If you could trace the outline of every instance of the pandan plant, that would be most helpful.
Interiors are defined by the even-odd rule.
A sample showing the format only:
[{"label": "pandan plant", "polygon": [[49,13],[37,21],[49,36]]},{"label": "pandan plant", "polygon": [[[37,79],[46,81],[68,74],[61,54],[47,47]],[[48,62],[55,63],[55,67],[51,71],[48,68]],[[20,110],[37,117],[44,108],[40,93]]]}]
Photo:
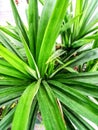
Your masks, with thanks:
[{"label": "pandan plant", "polygon": [[[0,130],[7,130],[9,127],[12,130],[33,130],[35,125],[38,112],[41,113],[42,122],[46,130],[93,130],[97,129],[98,123],[98,67],[98,23],[97,25],[98,19],[98,1],[96,0],[47,0],[45,1],[29,0],[28,7],[27,16],[28,26],[25,26],[17,10],[14,0],[10,0],[15,21],[16,26],[9,25],[5,27],[0,26],[0,108],[3,108],[0,124]],[[38,2],[42,3],[43,8],[41,16],[39,16]],[[61,40],[57,41],[58,36],[60,36]]]}]

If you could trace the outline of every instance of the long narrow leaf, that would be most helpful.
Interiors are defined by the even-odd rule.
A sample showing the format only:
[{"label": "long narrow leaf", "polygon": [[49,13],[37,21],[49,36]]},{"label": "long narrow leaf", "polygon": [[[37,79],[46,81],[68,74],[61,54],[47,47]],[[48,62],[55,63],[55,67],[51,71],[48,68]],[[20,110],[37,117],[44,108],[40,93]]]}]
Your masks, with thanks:
[{"label": "long narrow leaf", "polygon": [[5,26],[7,27],[0,26],[0,30],[1,30],[11,37],[19,41],[20,41],[20,40],[19,36],[14,33],[14,32],[7,28],[9,27]]},{"label": "long narrow leaf", "polygon": [[15,46],[11,41],[6,35],[3,34],[5,33],[0,32],[0,40],[3,45],[14,53],[22,59],[23,59],[22,55],[21,55],[17,49],[16,50]]},{"label": "long narrow leaf", "polygon": [[68,73],[67,75],[63,74],[60,74],[56,76],[57,80],[59,77],[59,80],[62,76],[63,78],[63,79],[67,80],[65,79],[76,81],[87,83],[96,84],[94,85],[98,84],[98,72],[85,72],[83,73],[70,73],[72,74]]},{"label": "long narrow leaf", "polygon": [[[65,15],[66,8],[68,3],[68,0],[63,0],[61,1],[57,0],[55,4],[55,6],[51,16],[48,23],[43,39],[41,46],[39,55],[38,60],[38,66],[42,76],[43,76],[45,72],[47,67],[46,64],[47,61],[52,52],[53,47],[55,43],[55,41],[60,30],[61,24]],[[47,9],[48,4],[46,7]],[[56,33],[51,33],[54,32]],[[45,15],[44,17],[46,17]],[[52,3],[53,5],[53,2]],[[49,7],[48,8],[49,10]]]},{"label": "long narrow leaf", "polygon": [[[90,30],[92,26],[89,26],[89,24],[92,24],[92,22],[96,21],[96,19],[98,19],[97,16],[95,20],[94,19],[93,17],[95,17],[95,15],[96,13],[94,14],[95,10],[97,9],[98,6],[98,1],[97,0],[92,1],[91,0],[86,2],[86,0],[85,1],[84,3],[85,3],[85,7],[84,10],[83,10],[84,12],[83,12],[83,15],[80,21],[80,29],[79,29],[79,35],[81,35],[81,36],[84,35],[88,30],[87,29],[89,27]],[[94,16],[92,17],[92,16]],[[92,18],[92,19],[91,18]],[[94,20],[94,21],[93,20]],[[87,27],[86,26],[87,26]],[[85,29],[86,28],[86,29]]]},{"label": "long narrow leaf", "polygon": [[74,66],[77,65],[77,66],[82,64],[91,60],[97,59],[98,57],[98,49],[96,48],[97,49],[93,49],[83,53],[78,56],[71,62],[70,66]]},{"label": "long narrow leaf", "polygon": [[0,74],[1,74],[14,77],[22,79],[26,78],[26,76],[24,74],[17,70],[6,66],[0,65]]},{"label": "long narrow leaf", "polygon": [[[40,109],[42,116],[45,126],[46,130],[66,130],[66,125],[65,127],[64,121],[61,114],[60,109],[57,103],[57,101],[54,95],[49,87],[50,86],[46,83],[48,82],[43,81],[43,85],[45,86],[41,86],[39,90],[38,97],[38,101]],[[46,104],[47,102],[47,106]]]},{"label": "long narrow leaf", "polygon": [[77,129],[81,130],[80,129],[82,130],[83,129],[87,130],[86,129],[94,130],[95,129],[91,126],[89,126],[91,125],[86,122],[84,121],[86,120],[82,119],[82,117],[73,112],[64,106],[63,108],[64,112],[64,113],[67,117],[67,119],[68,117],[71,122],[73,126],[74,124],[76,128],[77,126]]},{"label": "long narrow leaf", "polygon": [[51,15],[55,5],[56,1],[57,0],[52,1],[54,0],[48,0],[50,1],[45,1],[45,7],[44,5],[43,9],[39,23],[38,30],[37,42],[36,47],[36,60],[38,60],[38,58],[41,46],[42,42],[45,32],[47,26],[49,21],[49,19]]},{"label": "long narrow leaf", "polygon": [[[20,17],[14,2],[15,1],[11,0],[11,3],[14,16],[16,24],[18,28],[18,32],[21,40],[24,46],[28,60],[30,67],[32,67],[34,70],[36,67],[36,66],[34,58],[31,52],[34,50],[30,51],[29,46],[30,46],[29,43],[28,33],[27,33],[23,23],[22,22],[21,18]],[[31,44],[34,44],[32,42],[31,40]],[[38,70],[37,71],[38,73]]]},{"label": "long narrow leaf", "polygon": [[[85,79],[82,82],[81,79],[80,80],[66,79],[66,80],[65,79],[57,79],[57,81],[60,81],[60,82],[64,83],[70,86],[73,86],[74,89],[80,91],[83,95],[86,95],[86,96],[98,97],[98,85],[95,84],[94,83],[92,84],[92,83],[87,83],[87,81]],[[91,79],[89,79],[90,81]],[[93,79],[92,79],[93,80]],[[89,81],[88,82],[89,82]]]},{"label": "long narrow leaf", "polygon": [[40,76],[39,71],[34,58],[31,52],[33,51],[30,51],[30,50],[24,38],[21,33],[20,31],[20,33],[21,39],[25,49],[28,60],[28,62],[31,68],[35,70],[36,70],[38,76],[40,79]]},{"label": "long narrow leaf", "polygon": [[33,130],[35,126],[37,114],[38,112],[38,108],[39,108],[37,99],[35,97],[35,99],[32,103],[30,115],[29,119],[28,130]]},{"label": "long narrow leaf", "polygon": [[0,89],[0,106],[4,105],[5,103],[10,101],[11,100],[15,99],[16,98],[17,99],[20,95],[21,97],[22,92],[25,90],[26,86],[21,86],[23,87],[18,86],[20,87],[12,87],[4,88]]},{"label": "long narrow leaf", "polygon": [[[21,86],[20,85],[28,84],[28,81],[26,79],[20,78],[20,79],[18,78],[20,77],[16,76],[12,77],[3,75],[1,76],[0,77],[0,88],[3,86],[16,86],[14,85],[19,86],[17,85]],[[11,71],[10,73],[12,73]],[[19,77],[17,78],[15,77]]]},{"label": "long narrow leaf", "polygon": [[11,110],[0,122],[0,129],[3,130],[8,129],[11,125],[13,118],[15,110],[15,108]]},{"label": "long narrow leaf", "polygon": [[35,82],[29,85],[25,91],[24,92],[21,98],[20,99],[19,103],[16,110],[12,126],[12,130],[27,130],[29,121],[29,117],[30,111],[32,108],[31,109],[32,103],[33,101],[35,96],[37,93],[40,86],[40,79],[37,83]]},{"label": "long narrow leaf", "polygon": [[66,66],[74,67],[75,66],[82,65],[87,62],[91,60],[97,59],[98,57],[98,48],[95,49],[89,50],[83,53],[71,60],[64,64],[63,62],[63,65],[56,70],[54,72],[50,77],[54,76],[56,73],[65,68],[66,70]]},{"label": "long narrow leaf", "polygon": [[30,68],[27,64],[20,59],[14,54],[5,48],[1,45],[0,46],[0,55],[6,59],[10,64],[18,70],[23,73],[29,77],[29,74],[35,77],[36,79],[36,74],[34,70]]},{"label": "long narrow leaf", "polygon": [[93,122],[97,125],[98,121],[98,113],[97,115],[98,111],[98,105],[97,105],[93,102],[91,101],[85,96],[79,92],[59,82],[55,81],[51,81],[52,84],[58,87],[53,89],[55,90],[54,91],[57,96],[60,100],[61,101],[68,107],[73,111]]},{"label": "long narrow leaf", "polygon": [[19,29],[20,30],[21,30],[23,36],[28,45],[29,45],[29,41],[27,33],[24,25],[21,19],[21,17],[20,17],[14,2],[14,0],[10,0],[13,12],[14,17],[16,24]]},{"label": "long narrow leaf", "polygon": [[35,54],[36,46],[37,36],[38,22],[38,0],[29,0],[29,35],[30,49],[34,57],[36,56],[34,56]]}]

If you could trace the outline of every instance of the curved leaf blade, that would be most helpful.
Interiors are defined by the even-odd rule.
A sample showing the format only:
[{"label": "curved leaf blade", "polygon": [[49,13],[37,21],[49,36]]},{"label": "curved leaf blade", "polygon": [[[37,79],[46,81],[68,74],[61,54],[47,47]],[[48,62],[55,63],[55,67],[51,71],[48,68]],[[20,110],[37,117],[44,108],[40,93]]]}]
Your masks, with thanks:
[{"label": "curved leaf blade", "polygon": [[20,86],[22,87],[18,86],[20,87],[16,86],[18,87],[15,86],[13,87],[1,88],[0,91],[0,107],[5,104],[14,99],[16,99],[21,96],[21,95],[25,89],[27,87],[25,86]]},{"label": "curved leaf blade", "polygon": [[[70,110],[64,106],[63,109],[64,113],[72,124],[74,126],[75,125],[76,126],[78,130],[83,130],[90,129],[88,130],[93,130],[95,129],[91,126],[89,126],[91,125],[86,122],[85,121],[80,115],[78,115]],[[69,124],[68,125],[69,127]],[[74,128],[75,130],[75,127]]]},{"label": "curved leaf blade", "polygon": [[22,56],[16,48],[14,44],[12,42],[4,33],[0,32],[0,40],[3,45],[14,53],[22,59],[24,58]]},{"label": "curved leaf blade", "polygon": [[[19,79],[15,77],[13,77],[2,75],[0,77],[0,88],[3,86],[16,86],[14,85],[18,86],[19,85],[20,86],[26,84],[28,81],[29,80]],[[10,71],[10,73],[11,73],[11,72]]]},{"label": "curved leaf blade", "polygon": [[72,67],[76,65],[77,65],[77,66],[82,64],[91,60],[97,59],[98,57],[98,48],[97,48],[84,52],[78,56],[73,60],[71,62],[70,66],[72,66]]},{"label": "curved leaf blade", "polygon": [[4,60],[5,59],[14,67],[18,70],[23,73],[28,77],[30,77],[30,75],[31,75],[36,78],[37,78],[35,70],[32,69],[24,62],[18,57],[13,53],[11,52],[7,49],[1,45],[0,46],[0,54],[3,58],[4,56]]},{"label": "curved leaf blade", "polygon": [[[38,100],[39,106],[42,116],[45,126],[46,130],[66,130],[66,128],[63,118],[61,114],[60,108],[58,107],[60,107],[57,103],[57,99],[55,97],[48,84],[46,83],[48,82],[43,81],[43,86],[40,87],[38,94]],[[47,106],[46,104],[47,102]]]},{"label": "curved leaf blade", "polygon": [[38,91],[40,86],[40,79],[37,83],[35,82],[29,85],[25,91],[24,92],[20,99],[18,106],[17,106],[14,118],[12,125],[12,130],[27,130],[28,126],[29,116],[32,104],[32,102],[34,99],[34,98]]},{"label": "curved leaf blade", "polygon": [[54,0],[48,0],[50,1],[45,1],[45,7],[44,5],[43,9],[39,23],[38,30],[37,40],[36,49],[36,60],[38,60],[39,53],[41,46],[42,42],[45,32],[46,28],[48,24],[49,19],[52,13],[56,0],[52,1]]},{"label": "curved leaf blade", "polygon": [[[65,15],[66,8],[68,4],[69,0],[60,0],[62,1],[56,0],[58,1],[54,2],[52,0],[52,4],[56,3],[55,4],[53,8],[53,10],[50,16],[49,21],[47,24],[46,29],[44,33],[44,35],[42,41],[41,47],[39,52],[38,61],[38,66],[42,76],[45,74],[47,67],[46,63],[48,60],[52,52],[52,50],[54,46],[56,39],[60,30],[61,24]],[[48,9],[50,8],[46,6],[49,6],[46,4],[45,8],[49,8]],[[49,1],[50,2],[51,4],[51,1]],[[46,12],[47,14],[47,9]],[[44,17],[46,17],[45,15]],[[53,33],[54,32],[56,33]]]},{"label": "curved leaf blade", "polygon": [[14,0],[10,0],[11,5],[12,9],[15,22],[19,30],[18,31],[20,30],[22,34],[22,35],[29,46],[29,39],[24,25],[22,21],[20,16],[19,15],[18,11],[15,5]]},{"label": "curved leaf blade", "polygon": [[54,85],[55,87],[53,89],[56,95],[62,103],[63,103],[69,108],[73,111],[82,116],[91,121],[97,125],[98,123],[98,105],[97,105],[88,98],[76,90],[74,90],[74,89],[63,84],[59,82],[55,81],[51,80],[53,81],[48,81]]},{"label": "curved leaf blade", "polygon": [[11,110],[0,122],[0,129],[3,130],[8,129],[12,122],[15,110],[15,108]]}]

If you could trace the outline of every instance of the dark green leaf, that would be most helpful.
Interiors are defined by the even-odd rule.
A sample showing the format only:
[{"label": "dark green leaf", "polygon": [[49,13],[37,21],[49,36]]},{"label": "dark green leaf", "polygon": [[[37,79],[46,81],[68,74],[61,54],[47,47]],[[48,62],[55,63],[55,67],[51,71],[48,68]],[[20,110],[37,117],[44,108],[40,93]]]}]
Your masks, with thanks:
[{"label": "dark green leaf", "polygon": [[28,45],[29,45],[29,41],[25,27],[21,19],[21,17],[20,17],[14,2],[14,0],[10,0],[11,4],[14,17],[16,24],[19,30],[21,30],[23,36]]},{"label": "dark green leaf", "polygon": [[42,116],[45,126],[46,130],[56,130],[54,129],[59,130],[66,130],[66,126],[65,126],[63,118],[61,114],[60,107],[57,102],[57,100],[54,95],[49,86],[47,83],[48,82],[43,81],[43,86],[40,87],[38,94],[38,101],[40,109]]},{"label": "dark green leaf", "polygon": [[51,83],[55,86],[53,89],[56,95],[62,103],[63,103],[69,108],[73,111],[84,117],[89,120],[93,122],[97,125],[98,121],[98,105],[97,105],[88,98],[79,92],[80,91],[75,90],[71,87],[69,87],[59,82],[55,81],[48,81]]},{"label": "dark green leaf", "polygon": [[9,102],[11,100],[15,99],[16,98],[17,99],[20,95],[21,97],[22,92],[25,90],[26,86],[23,86],[19,87],[21,86],[17,87],[13,86],[15,87],[9,87],[0,89],[0,106],[1,106],[7,102]]},{"label": "dark green leaf", "polygon": [[11,125],[13,118],[15,110],[15,108],[11,110],[0,122],[0,129],[3,130],[7,130]]},{"label": "dark green leaf", "polygon": [[34,57],[35,57],[35,52],[34,52],[36,48],[37,33],[38,25],[38,0],[29,0],[29,35],[30,49]]}]

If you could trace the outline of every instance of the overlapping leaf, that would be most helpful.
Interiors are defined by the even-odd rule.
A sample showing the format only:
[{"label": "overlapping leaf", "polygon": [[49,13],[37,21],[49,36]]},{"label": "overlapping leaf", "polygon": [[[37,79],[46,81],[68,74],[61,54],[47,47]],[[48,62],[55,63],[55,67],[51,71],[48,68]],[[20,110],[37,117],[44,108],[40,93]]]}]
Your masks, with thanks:
[{"label": "overlapping leaf", "polygon": [[[28,126],[29,117],[32,104],[33,101],[35,96],[37,93],[40,86],[40,79],[37,83],[33,82],[35,83],[30,84],[24,92],[20,99],[19,103],[16,110],[13,122],[12,129],[13,130],[17,130],[18,129],[23,130],[27,130]],[[21,125],[20,123],[21,121]]]},{"label": "overlapping leaf", "polygon": [[[53,130],[55,129],[62,130],[60,129],[64,130],[62,129],[66,130],[66,126],[65,126],[63,118],[60,110],[60,106],[57,104],[57,100],[53,93],[49,87],[50,86],[46,83],[48,82],[43,81],[43,86],[40,87],[38,95],[38,101],[41,112],[45,126],[46,130],[51,130],[49,129]],[[47,102],[47,106],[46,104]]]}]

